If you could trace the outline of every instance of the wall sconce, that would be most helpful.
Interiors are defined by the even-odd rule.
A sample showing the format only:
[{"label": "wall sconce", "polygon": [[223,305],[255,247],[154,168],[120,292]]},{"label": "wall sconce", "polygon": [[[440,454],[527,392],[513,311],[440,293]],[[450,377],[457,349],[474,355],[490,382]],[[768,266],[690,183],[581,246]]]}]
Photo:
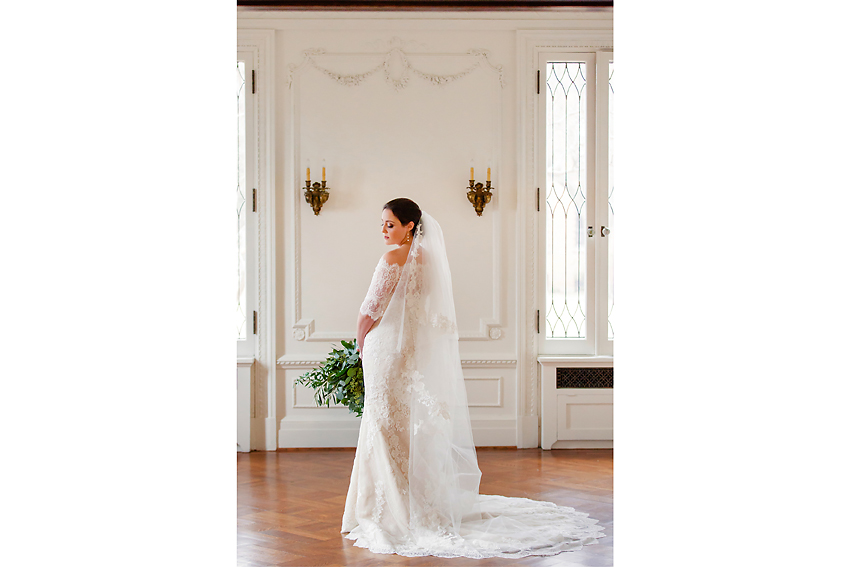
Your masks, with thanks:
[{"label": "wall sconce", "polygon": [[313,209],[314,215],[318,216],[322,207],[329,197],[328,187],[326,185],[326,171],[323,159],[322,176],[322,183],[314,182],[311,187],[309,160],[307,160],[307,168],[306,183],[304,189],[305,200]]},{"label": "wall sconce", "polygon": [[468,199],[473,206],[478,216],[482,216],[484,208],[490,201],[492,197],[490,175],[490,168],[487,169],[487,175],[486,186],[481,183],[475,183],[474,178],[474,169],[471,165],[470,170],[470,182],[467,194]]}]

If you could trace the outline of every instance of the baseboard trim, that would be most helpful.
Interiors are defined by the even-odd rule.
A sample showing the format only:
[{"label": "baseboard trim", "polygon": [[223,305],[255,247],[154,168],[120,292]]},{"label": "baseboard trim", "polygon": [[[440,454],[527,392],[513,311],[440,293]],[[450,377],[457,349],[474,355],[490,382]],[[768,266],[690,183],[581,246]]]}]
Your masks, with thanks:
[{"label": "baseboard trim", "polygon": [[359,434],[360,420],[334,421],[306,421],[288,420],[284,418],[280,423],[278,435],[278,448],[356,448]]},{"label": "baseboard trim", "polygon": [[[350,447],[310,447],[308,448],[280,448],[276,449],[276,452],[313,452],[336,451],[351,452],[357,449]],[[476,447],[476,451],[514,451],[519,449],[514,446],[486,446],[484,447]]]},{"label": "baseboard trim", "polygon": [[520,425],[517,432],[517,440],[519,448],[536,448],[540,446],[539,437],[539,419],[537,415],[521,416],[518,426]]},{"label": "baseboard trim", "polygon": [[562,440],[554,443],[551,448],[554,449],[614,449],[614,444],[613,440]]},{"label": "baseboard trim", "polygon": [[299,448],[279,448],[275,450],[278,452],[306,452],[329,451],[341,451],[352,452],[357,449],[353,447],[301,447]]}]

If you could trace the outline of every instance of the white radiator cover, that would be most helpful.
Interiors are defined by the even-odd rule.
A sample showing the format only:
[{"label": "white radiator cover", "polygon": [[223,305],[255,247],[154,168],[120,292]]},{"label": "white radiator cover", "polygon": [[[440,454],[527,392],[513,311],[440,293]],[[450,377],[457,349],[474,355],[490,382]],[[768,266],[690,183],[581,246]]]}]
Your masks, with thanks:
[{"label": "white radiator cover", "polygon": [[542,413],[541,418],[541,449],[564,448],[613,448],[613,407],[614,397],[613,388],[557,388],[556,378],[558,368],[577,367],[591,368],[598,367],[613,368],[613,357],[559,357],[547,356],[538,358],[541,368]]}]

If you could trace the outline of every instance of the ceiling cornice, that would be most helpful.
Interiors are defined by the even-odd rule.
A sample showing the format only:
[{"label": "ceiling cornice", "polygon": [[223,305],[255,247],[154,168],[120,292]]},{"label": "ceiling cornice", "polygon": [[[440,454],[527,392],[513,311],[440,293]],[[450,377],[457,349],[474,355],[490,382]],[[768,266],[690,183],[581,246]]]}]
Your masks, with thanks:
[{"label": "ceiling cornice", "polygon": [[508,0],[377,0],[373,1],[353,0],[332,0],[321,2],[274,0],[237,0],[237,6],[283,10],[305,10],[314,11],[329,10],[352,11],[396,11],[400,10],[415,11],[535,11],[557,10],[564,8],[589,7],[613,7],[613,0],[530,0],[526,1]]}]

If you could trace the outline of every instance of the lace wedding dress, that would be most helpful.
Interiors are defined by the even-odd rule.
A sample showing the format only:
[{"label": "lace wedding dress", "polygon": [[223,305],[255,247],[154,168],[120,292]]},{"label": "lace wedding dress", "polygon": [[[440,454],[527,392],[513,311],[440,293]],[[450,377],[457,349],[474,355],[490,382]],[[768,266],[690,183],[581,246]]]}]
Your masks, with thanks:
[{"label": "lace wedding dress", "polygon": [[434,219],[424,211],[405,264],[389,264],[381,258],[360,311],[376,321],[361,347],[366,397],[341,530],[356,545],[377,553],[393,553],[404,556],[423,556],[484,558],[491,557],[519,558],[531,555],[552,555],[596,542],[603,529],[586,514],[551,503],[478,493],[480,474],[473,442],[464,382],[460,362],[454,305],[442,231]]}]

